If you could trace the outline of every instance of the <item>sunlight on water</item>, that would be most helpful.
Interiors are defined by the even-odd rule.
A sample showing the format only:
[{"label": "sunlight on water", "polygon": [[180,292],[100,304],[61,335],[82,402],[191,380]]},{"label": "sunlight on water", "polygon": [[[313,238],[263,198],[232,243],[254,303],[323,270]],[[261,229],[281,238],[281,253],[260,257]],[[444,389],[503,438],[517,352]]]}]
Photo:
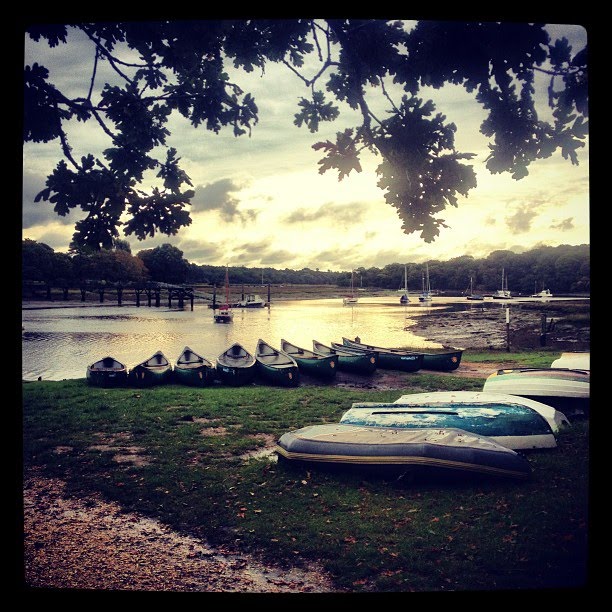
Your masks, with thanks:
[{"label": "sunlight on water", "polygon": [[55,380],[85,378],[87,365],[110,355],[131,368],[161,350],[173,364],[186,345],[213,362],[235,341],[241,344],[253,353],[259,337],[273,346],[280,347],[280,340],[284,339],[298,346],[311,350],[313,339],[327,345],[333,342],[342,342],[342,337],[354,338],[358,335],[364,343],[388,347],[410,346],[420,348],[440,346],[415,335],[411,329],[418,314],[444,311],[450,307],[473,308],[483,306],[463,303],[458,306],[458,298],[437,298],[432,306],[424,306],[415,300],[405,307],[394,297],[361,297],[357,306],[345,306],[340,299],[285,301],[274,303],[268,308],[248,309],[234,309],[234,319],[232,324],[218,324],[213,321],[213,310],[204,303],[195,303],[193,311],[150,307],[93,305],[84,307],[34,309],[22,311],[22,374],[24,380]]}]

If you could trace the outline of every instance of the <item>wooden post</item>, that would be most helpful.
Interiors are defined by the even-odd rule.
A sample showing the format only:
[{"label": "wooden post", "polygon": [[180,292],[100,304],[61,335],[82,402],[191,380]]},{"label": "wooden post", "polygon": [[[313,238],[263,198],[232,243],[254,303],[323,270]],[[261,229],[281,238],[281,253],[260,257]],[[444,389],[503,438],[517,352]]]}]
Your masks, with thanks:
[{"label": "wooden post", "polygon": [[140,290],[138,289],[135,290],[136,300],[136,306],[139,307],[140,307]]},{"label": "wooden post", "polygon": [[216,291],[217,287],[215,283],[213,286],[213,296],[212,307],[214,311],[216,308]]},{"label": "wooden post", "polygon": [[194,296],[192,292],[190,295],[190,308],[192,312],[194,309]]},{"label": "wooden post", "polygon": [[270,304],[271,300],[271,292],[270,283],[268,283],[267,290],[267,299],[268,305]]},{"label": "wooden post", "polygon": [[507,346],[507,350],[509,353],[510,349],[510,308],[506,306],[506,326]]},{"label": "wooden post", "polygon": [[161,293],[159,289],[156,289],[155,292],[155,305],[156,307],[160,307]]},{"label": "wooden post", "polygon": [[120,286],[119,288],[118,286],[117,291],[118,305],[121,306],[122,304],[122,294],[123,290]]},{"label": "wooden post", "polygon": [[104,288],[102,288],[98,290],[99,292],[99,299],[100,303],[103,303],[104,301],[104,292],[105,292]]},{"label": "wooden post", "polygon": [[544,312],[541,316],[541,327],[540,342],[540,346],[545,346],[546,344],[546,331],[547,333],[546,324],[546,315]]}]

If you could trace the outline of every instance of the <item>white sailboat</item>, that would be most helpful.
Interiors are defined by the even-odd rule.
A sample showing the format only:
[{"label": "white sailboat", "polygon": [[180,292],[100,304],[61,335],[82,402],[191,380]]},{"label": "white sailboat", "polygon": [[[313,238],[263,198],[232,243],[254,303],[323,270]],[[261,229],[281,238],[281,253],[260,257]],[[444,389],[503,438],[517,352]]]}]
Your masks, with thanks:
[{"label": "white sailboat", "polygon": [[407,267],[405,264],[404,269],[404,286],[402,290],[400,290],[404,292],[400,298],[400,304],[408,304],[410,301],[408,296],[407,279]]},{"label": "white sailboat", "polygon": [[506,274],[504,269],[502,267],[502,280],[501,289],[496,291],[492,298],[499,299],[507,299],[511,298],[511,294],[508,288],[508,278]]},{"label": "white sailboat", "polygon": [[473,291],[473,279],[474,278],[470,277],[470,291],[468,296],[467,297],[468,300],[475,300],[480,301],[484,300],[484,296],[479,294],[474,294]]},{"label": "white sailboat", "polygon": [[430,302],[432,299],[432,295],[430,283],[429,274],[428,264],[426,264],[426,272],[422,279],[422,292],[419,298],[419,302]]},{"label": "white sailboat", "polygon": [[343,301],[344,305],[350,305],[355,304],[359,301],[358,300],[357,296],[355,296],[354,291],[354,272],[352,269],[351,274],[351,292],[350,296],[344,296]]}]

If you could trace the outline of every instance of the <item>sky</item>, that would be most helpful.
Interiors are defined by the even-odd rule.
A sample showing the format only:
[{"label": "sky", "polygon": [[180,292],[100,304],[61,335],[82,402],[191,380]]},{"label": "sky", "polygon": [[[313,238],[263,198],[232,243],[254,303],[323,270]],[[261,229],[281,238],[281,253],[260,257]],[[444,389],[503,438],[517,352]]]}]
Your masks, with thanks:
[{"label": "sky", "polygon": [[[339,181],[333,170],[320,175],[318,163],[323,154],[311,147],[316,141],[335,140],[335,133],[357,123],[350,109],[341,106],[341,119],[323,125],[315,135],[293,123],[299,99],[309,95],[302,82],[284,67],[271,64],[264,73],[241,74],[237,81],[255,96],[260,118],[251,136],[234,137],[229,130],[217,135],[202,128],[194,129],[182,117],[171,117],[169,145],[177,148],[184,171],[190,176],[195,192],[190,209],[193,223],[174,236],[159,235],[142,241],[126,235],[133,254],[167,243],[179,248],[190,263],[298,270],[304,268],[339,271],[432,260],[446,260],[468,254],[481,259],[494,250],[505,249],[519,253],[540,246],[589,244],[589,144],[579,151],[579,166],[574,166],[557,151],[551,158],[531,164],[528,176],[516,182],[509,174],[491,175],[483,164],[488,154],[488,140],[478,132],[485,114],[472,96],[459,87],[449,85],[440,90],[422,90],[419,97],[434,100],[438,111],[457,126],[455,141],[458,150],[476,154],[470,162],[477,175],[478,186],[441,214],[446,224],[434,242],[426,243],[418,233],[404,234],[396,209],[386,203],[374,170],[381,161],[371,156],[362,157],[362,170]],[[60,218],[49,202],[33,202],[37,193],[45,187],[45,180],[62,156],[58,141],[44,144],[25,143],[23,149],[23,187],[22,236],[47,244],[57,252],[67,252],[79,211]],[[52,48],[24,37],[24,64],[36,62],[50,69],[52,80],[75,96],[86,96],[93,64],[92,45],[82,38],[71,34],[71,44]],[[70,125],[68,132],[75,157],[109,146],[92,122]],[[581,25],[549,25],[552,35],[565,36],[576,51],[586,43],[587,33]],[[548,82],[542,79],[536,81],[544,99]],[[542,117],[546,118],[546,107],[541,105]]]}]

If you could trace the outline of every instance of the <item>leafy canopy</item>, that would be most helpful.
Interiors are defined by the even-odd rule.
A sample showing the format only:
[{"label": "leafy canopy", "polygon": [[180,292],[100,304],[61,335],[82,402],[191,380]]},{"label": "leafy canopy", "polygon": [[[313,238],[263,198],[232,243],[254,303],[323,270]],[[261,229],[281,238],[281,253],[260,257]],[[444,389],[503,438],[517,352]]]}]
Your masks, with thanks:
[{"label": "leafy canopy", "polygon": [[[433,242],[445,225],[440,213],[476,186],[476,174],[468,162],[474,154],[457,151],[454,140],[456,126],[435,110],[434,102],[418,97],[424,86],[438,89],[448,84],[463,86],[488,113],[480,128],[491,144],[486,166],[491,173],[509,172],[517,180],[527,175],[531,162],[551,156],[557,150],[574,164],[578,163],[577,150],[584,146],[588,127],[587,49],[574,52],[566,39],[551,41],[543,24],[421,21],[411,29],[402,21],[342,19],[314,20],[310,19],[276,20],[259,19],[151,22],[44,24],[29,27],[27,33],[34,41],[45,40],[51,47],[68,43],[69,27],[86,34],[94,50],[87,97],[71,97],[50,81],[48,69],[37,63],[24,68],[24,142],[58,142],[63,156],[35,201],[50,201],[59,216],[79,206],[88,215],[76,224],[73,247],[110,248],[119,236],[118,228],[140,239],[160,233],[173,235],[192,222],[187,208],[194,193],[190,179],[181,168],[177,150],[167,145],[169,117],[176,111],[193,125],[216,133],[229,128],[236,137],[250,135],[259,118],[255,99],[228,76],[227,67],[264,74],[268,62],[281,63],[305,84],[305,96],[299,101],[293,123],[316,134],[321,123],[335,121],[343,104],[358,112],[359,123],[312,147],[323,154],[318,172],[336,171],[339,180],[361,170],[360,153],[366,149],[379,156],[378,185],[401,219],[405,233],[419,232],[424,241]],[[66,127],[73,122],[95,122],[109,142],[101,158],[90,154],[74,158]],[[534,79],[537,72],[547,75],[550,121],[543,120],[536,111]],[[106,83],[96,92],[96,76],[102,62],[116,75],[116,82]],[[157,181],[145,192],[142,185],[152,171]],[[306,60],[318,62],[316,72],[305,75]],[[384,116],[373,112],[383,101],[386,107]]]}]

